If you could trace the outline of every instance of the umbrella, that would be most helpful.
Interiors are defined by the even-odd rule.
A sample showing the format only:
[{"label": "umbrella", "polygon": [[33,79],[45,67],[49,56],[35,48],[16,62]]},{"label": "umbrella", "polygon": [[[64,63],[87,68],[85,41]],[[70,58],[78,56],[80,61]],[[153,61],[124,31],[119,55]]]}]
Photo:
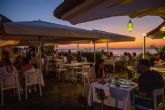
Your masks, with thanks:
[{"label": "umbrella", "polygon": [[3,28],[2,23],[7,22],[11,22],[11,20],[10,19],[6,17],[1,14],[0,15],[0,33],[4,32],[3,31]]},{"label": "umbrella", "polygon": [[[38,42],[39,47],[39,56],[41,62],[41,42],[42,41],[52,42],[53,40],[56,41],[56,40],[59,41],[63,39],[67,40],[77,40],[84,39],[97,38],[95,33],[94,32],[83,29],[66,26],[53,23],[46,22],[40,21],[29,21],[25,22],[1,22],[1,26],[2,26],[0,33],[0,39],[8,39],[24,41],[34,41]],[[40,70],[41,68],[41,63],[40,61]],[[65,39],[66,38],[68,39]]]},{"label": "umbrella", "polygon": [[66,0],[54,10],[54,16],[55,16],[60,19],[66,20],[73,24],[75,24],[89,21],[96,20],[109,17],[118,16],[129,16],[133,18],[138,17],[142,17],[147,15],[160,16],[164,16],[165,14],[165,1],[163,0],[81,0],[81,3],[78,2],[78,0]]},{"label": "umbrella", "polygon": [[3,32],[0,33],[0,39],[16,40],[27,41],[38,41],[39,39],[44,42],[52,42],[56,43],[61,42],[69,42],[85,40],[92,41],[96,41],[100,39],[106,39],[109,41],[115,42],[124,41],[132,41],[133,37],[123,35],[107,32],[95,30],[94,31],[88,30],[72,27],[67,26],[58,24],[41,21],[27,21],[25,22],[6,22],[2,23],[3,28]]},{"label": "umbrella", "polygon": [[[38,41],[41,48],[41,41],[48,42],[52,42],[59,43],[57,42],[64,43],[76,41],[84,41],[82,40],[89,41],[94,41],[94,46],[95,44],[95,42],[99,41],[100,42],[106,42],[110,41],[114,42],[123,41],[134,41],[135,39],[135,38],[128,36],[111,33],[100,31],[94,31],[88,30],[72,27],[62,25],[58,24],[40,21],[28,21],[24,22],[5,22],[1,24],[3,27],[3,31],[0,31],[0,39],[8,39],[26,41]],[[103,39],[105,40],[102,40]]]},{"label": "umbrella", "polygon": [[[94,33],[88,30],[72,27],[67,26],[58,24],[41,21],[28,21],[24,22],[5,22],[1,25],[3,25],[3,32],[0,33],[1,35],[1,39],[6,39],[23,40],[38,40],[39,38],[43,40],[61,39],[66,37],[73,38],[96,38],[97,35]],[[23,36],[25,37],[22,37]]]},{"label": "umbrella", "polygon": [[5,16],[1,14],[0,15],[0,22],[12,22],[12,20],[11,20]]}]

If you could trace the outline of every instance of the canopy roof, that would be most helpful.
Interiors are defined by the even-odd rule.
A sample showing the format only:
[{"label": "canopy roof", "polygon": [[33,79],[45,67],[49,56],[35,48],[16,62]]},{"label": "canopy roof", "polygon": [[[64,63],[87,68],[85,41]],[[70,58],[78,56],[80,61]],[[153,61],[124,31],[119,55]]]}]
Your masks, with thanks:
[{"label": "canopy roof", "polygon": [[160,25],[153,30],[147,33],[147,36],[153,39],[165,39],[165,18],[163,18],[164,20]]},{"label": "canopy roof", "polygon": [[132,18],[146,16],[146,15],[161,16],[165,16],[165,0],[64,0],[64,2],[57,7],[54,11],[54,16],[55,16],[60,19],[66,20],[73,24],[75,24],[90,21],[99,19],[104,18],[115,16],[128,16]]},{"label": "canopy roof", "polygon": [[105,36],[98,38],[100,39],[98,39],[95,41],[99,43],[110,42],[118,42],[131,41],[135,41],[135,39],[136,38],[125,35],[118,34],[104,31],[98,30],[93,30],[93,31],[101,36],[102,34]]}]

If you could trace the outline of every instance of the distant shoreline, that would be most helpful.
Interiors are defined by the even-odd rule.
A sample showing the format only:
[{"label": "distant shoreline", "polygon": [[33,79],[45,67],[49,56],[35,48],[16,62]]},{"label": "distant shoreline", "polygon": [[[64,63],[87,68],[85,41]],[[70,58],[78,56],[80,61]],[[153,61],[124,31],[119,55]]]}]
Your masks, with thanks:
[{"label": "distant shoreline", "polygon": [[[132,54],[132,53],[136,52],[134,53],[139,54],[143,53],[143,49],[141,48],[109,48],[109,50],[107,51],[112,52],[117,55],[121,55],[125,53],[123,52],[128,52]],[[84,52],[94,52],[93,48],[84,49],[80,48],[79,51]],[[148,53],[148,52],[153,54],[156,53],[156,50],[152,48],[146,48],[146,52]],[[66,51],[71,50],[73,52],[77,52],[77,48],[73,48],[75,49],[58,49],[56,50],[62,51]],[[101,52],[102,50],[106,51],[106,49],[104,48],[96,48],[96,52]]]},{"label": "distant shoreline", "polygon": [[[111,49],[114,50],[125,50],[129,49],[130,50],[137,49],[138,50],[143,48],[109,48],[110,51]],[[57,48],[57,50],[77,50],[77,48]],[[93,50],[93,48],[80,48],[80,50],[86,50],[84,49],[91,50],[89,49]],[[98,50],[105,50],[107,48],[95,48]],[[145,48],[148,49],[154,49],[152,48]]]}]

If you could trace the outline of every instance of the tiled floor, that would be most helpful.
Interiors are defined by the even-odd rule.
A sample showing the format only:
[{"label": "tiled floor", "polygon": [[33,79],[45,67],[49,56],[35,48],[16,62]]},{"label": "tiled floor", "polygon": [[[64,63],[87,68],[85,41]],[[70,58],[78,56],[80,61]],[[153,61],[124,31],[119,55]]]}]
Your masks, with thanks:
[{"label": "tiled floor", "polygon": [[[0,106],[0,110],[80,110],[82,109],[80,105],[77,102],[79,94],[80,96],[81,87],[83,87],[79,84],[75,84],[71,82],[67,81],[58,81],[56,80],[54,75],[50,74],[46,79],[46,85],[43,89],[43,96],[41,97],[37,94],[33,92],[29,95],[28,100],[25,100],[24,96],[22,94],[22,101],[20,102],[19,103],[16,96],[14,97],[12,93],[12,91],[7,91],[6,95],[4,97],[4,101],[5,105],[3,106],[4,107]],[[10,94],[12,95],[7,95]]]},{"label": "tiled floor", "polygon": [[[0,106],[0,110],[84,110],[80,105],[78,102],[78,98],[79,96],[82,92],[82,84],[78,83],[76,84],[72,82],[68,81],[58,81],[54,74],[52,73],[47,75],[46,75],[45,79],[46,85],[43,89],[43,96],[41,97],[40,98],[39,94],[35,94],[34,92],[29,95],[28,100],[25,100],[24,96],[22,94],[22,101],[20,102],[18,102],[17,97],[14,97],[13,94],[11,95],[6,94],[4,97],[5,98],[4,102],[5,104],[4,106]],[[121,75],[121,77],[125,77],[125,75]]]}]

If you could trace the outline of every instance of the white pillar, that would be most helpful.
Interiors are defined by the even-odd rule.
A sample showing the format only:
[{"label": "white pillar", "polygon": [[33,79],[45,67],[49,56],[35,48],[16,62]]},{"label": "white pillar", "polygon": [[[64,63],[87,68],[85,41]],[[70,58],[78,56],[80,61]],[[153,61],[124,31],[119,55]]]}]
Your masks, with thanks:
[{"label": "white pillar", "polygon": [[143,33],[143,59],[145,59],[146,47],[146,35],[147,34]]},{"label": "white pillar", "polygon": [[106,43],[106,52],[110,51],[109,50],[109,45],[107,41]]},{"label": "white pillar", "polygon": [[37,55],[38,54],[39,56],[40,47],[38,43]]},{"label": "white pillar", "polygon": [[55,43],[54,48],[56,52],[57,50],[57,45]]},{"label": "white pillar", "polygon": [[79,51],[79,43],[77,43],[77,51]]}]

